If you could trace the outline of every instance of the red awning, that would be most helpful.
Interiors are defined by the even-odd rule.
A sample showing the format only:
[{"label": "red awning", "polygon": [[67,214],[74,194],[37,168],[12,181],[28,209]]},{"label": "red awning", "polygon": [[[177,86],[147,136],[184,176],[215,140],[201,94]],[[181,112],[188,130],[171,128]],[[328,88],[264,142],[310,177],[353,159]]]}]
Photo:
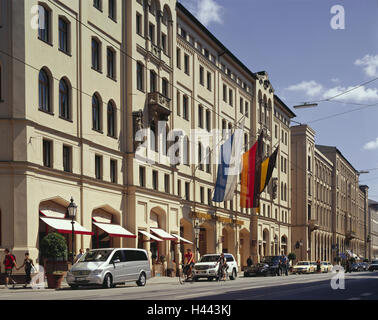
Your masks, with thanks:
[{"label": "red awning", "polygon": [[154,228],[150,228],[150,232],[151,231],[157,235],[161,238],[165,240],[176,240],[176,238],[163,230],[164,229]]},{"label": "red awning", "polygon": [[93,224],[104,231],[109,234],[110,237],[117,237],[132,238],[136,238],[136,235],[133,234],[119,225],[114,224],[110,224],[104,223],[93,222]]}]

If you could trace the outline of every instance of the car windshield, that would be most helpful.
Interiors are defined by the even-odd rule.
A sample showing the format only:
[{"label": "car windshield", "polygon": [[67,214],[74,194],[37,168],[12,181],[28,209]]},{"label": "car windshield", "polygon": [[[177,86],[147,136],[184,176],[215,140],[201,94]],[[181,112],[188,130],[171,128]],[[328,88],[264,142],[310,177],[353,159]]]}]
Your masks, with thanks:
[{"label": "car windshield", "polygon": [[372,264],[378,264],[378,260],[374,260],[373,259]]},{"label": "car windshield", "polygon": [[298,264],[296,265],[303,266],[307,266],[310,264],[307,262],[298,262]]},{"label": "car windshield", "polygon": [[278,256],[267,256],[263,258],[262,263],[271,264],[278,264],[278,263],[280,259],[280,257]]},{"label": "car windshield", "polygon": [[204,255],[206,256],[202,256],[199,262],[217,262],[220,256],[218,255]]},{"label": "car windshield", "polygon": [[102,262],[106,261],[113,250],[94,250],[86,253],[82,256],[78,262]]}]

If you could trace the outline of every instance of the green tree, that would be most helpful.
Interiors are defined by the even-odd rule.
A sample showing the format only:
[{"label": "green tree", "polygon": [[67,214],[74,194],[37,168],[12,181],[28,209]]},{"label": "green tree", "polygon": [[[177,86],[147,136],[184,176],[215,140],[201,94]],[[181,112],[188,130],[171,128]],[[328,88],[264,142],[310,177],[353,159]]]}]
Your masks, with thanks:
[{"label": "green tree", "polygon": [[297,260],[295,259],[297,258],[295,253],[291,252],[290,254],[289,252],[288,259],[291,261]]},{"label": "green tree", "polygon": [[67,256],[67,246],[65,238],[60,234],[58,233],[49,233],[49,234],[45,236],[42,240],[40,244],[40,248],[42,256],[47,259],[56,261],[59,258],[63,258],[64,260]]}]

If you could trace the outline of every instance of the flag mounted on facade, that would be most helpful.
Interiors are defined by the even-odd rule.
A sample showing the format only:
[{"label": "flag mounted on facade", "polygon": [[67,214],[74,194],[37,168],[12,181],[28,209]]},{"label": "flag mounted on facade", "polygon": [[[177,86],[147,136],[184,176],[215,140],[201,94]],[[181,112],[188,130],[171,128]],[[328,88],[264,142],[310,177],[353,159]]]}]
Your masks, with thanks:
[{"label": "flag mounted on facade", "polygon": [[218,166],[217,179],[214,193],[212,201],[215,202],[222,202],[232,200],[234,196],[235,190],[237,186],[238,177],[240,173],[241,167],[241,157],[243,146],[244,118],[241,125],[241,128],[237,129],[225,143],[221,146],[220,151],[220,161]]},{"label": "flag mounted on facade", "polygon": [[243,154],[242,159],[241,189],[240,204],[241,208],[259,208],[259,201],[261,178],[261,166],[263,154],[263,133],[261,133],[257,141],[247,152]]},{"label": "flag mounted on facade", "polygon": [[261,169],[260,191],[260,193],[264,191],[264,190],[268,184],[272,176],[273,171],[275,167],[278,151],[278,146],[275,151],[267,158],[262,162]]}]

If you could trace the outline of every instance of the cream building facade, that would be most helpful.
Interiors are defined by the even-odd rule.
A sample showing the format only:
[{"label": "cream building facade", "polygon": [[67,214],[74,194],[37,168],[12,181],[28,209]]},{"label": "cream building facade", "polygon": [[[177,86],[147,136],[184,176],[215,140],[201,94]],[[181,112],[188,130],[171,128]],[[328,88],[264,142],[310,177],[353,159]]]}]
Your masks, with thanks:
[{"label": "cream building facade", "polygon": [[378,259],[378,202],[377,202],[373,200],[369,199],[369,217],[368,230],[369,234],[368,251],[368,256],[369,260],[374,259]]},{"label": "cream building facade", "polygon": [[[54,221],[67,222],[67,207],[72,196],[78,207],[76,222],[84,231],[75,235],[75,249],[68,230],[64,230],[70,252],[83,248],[112,247],[122,246],[146,248],[153,261],[164,255],[170,269],[181,261],[183,252],[188,248],[196,249],[195,226],[200,228],[198,243],[199,253],[228,252],[233,254],[242,268],[250,254],[258,261],[264,256],[288,252],[291,246],[290,173],[290,119],[296,115],[276,96],[265,71],[255,74],[241,62],[188,11],[174,0],[130,1],[38,1],[2,1],[0,23],[0,51],[0,129],[1,133],[0,164],[0,187],[3,195],[0,200],[1,231],[0,247],[10,247],[19,259],[29,250],[33,259],[39,260],[39,242],[46,233],[58,228]],[[228,129],[238,128],[243,120],[244,124],[244,150],[252,146],[261,130],[266,130],[265,150],[268,155],[279,145],[280,149],[273,181],[262,197],[260,213],[239,208],[240,187],[232,200],[217,205],[211,201],[217,172],[214,160],[218,155],[204,137],[221,144],[212,133],[217,129],[222,130],[224,141],[229,135]],[[174,142],[180,142],[180,148],[173,153],[181,162],[172,165],[172,155],[169,151]],[[124,231],[115,235],[111,232],[114,225],[122,227]],[[200,130],[200,134],[193,137],[192,130]]]}]

